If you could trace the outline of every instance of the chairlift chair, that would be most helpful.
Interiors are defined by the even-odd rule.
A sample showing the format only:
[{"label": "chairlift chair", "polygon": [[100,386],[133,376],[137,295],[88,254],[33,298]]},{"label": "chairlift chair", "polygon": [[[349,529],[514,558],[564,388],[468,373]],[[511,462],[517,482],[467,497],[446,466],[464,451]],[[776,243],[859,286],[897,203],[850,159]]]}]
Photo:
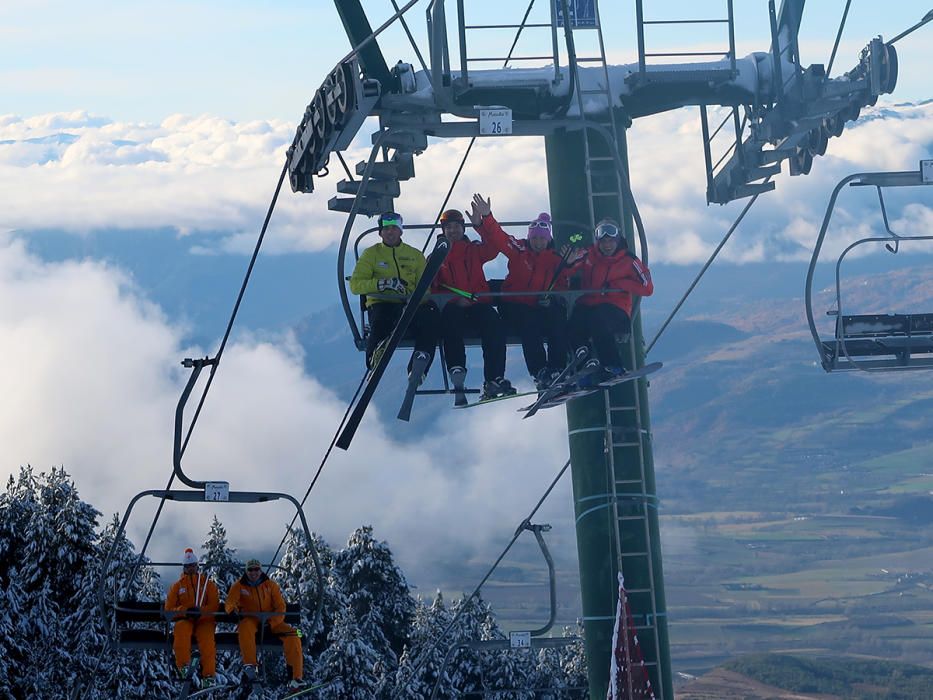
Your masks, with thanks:
[{"label": "chairlift chair", "polygon": [[[188,477],[181,468],[183,414],[185,405],[202,369],[211,364],[212,360],[186,360],[183,364],[193,370],[176,408],[176,415],[173,458],[175,475],[192,490],[153,489],[140,492],[130,502],[124,514],[102,568],[103,573],[98,588],[98,606],[111,647],[118,650],[160,650],[172,656],[172,638],[171,623],[177,613],[164,610],[164,602],[129,600],[128,595],[145,555],[145,546],[140,552],[136,565],[122,591],[107,591],[106,579],[135,506],[142,498],[153,497],[165,501],[214,505],[231,503],[254,504],[285,500],[293,505],[315,567],[316,587],[312,594],[313,606],[305,609],[298,603],[288,603],[284,618],[289,624],[298,625],[303,617],[311,619],[311,630],[317,629],[320,622],[323,602],[323,572],[301,504],[291,495],[279,492],[231,491],[227,482],[196,481]],[[257,633],[257,651],[281,650],[281,641],[274,635],[266,635],[264,624]],[[215,635],[217,649],[227,651],[239,650],[237,632],[220,632]],[[218,623],[236,623],[236,616],[220,612],[214,614]],[[149,566],[178,566],[178,562],[155,562]],[[263,613],[258,615],[263,620],[277,613]],[[265,569],[274,568],[273,561]]]},{"label": "chairlift chair", "polygon": [[[854,174],[842,179],[833,190],[814,249],[807,275],[805,299],[808,324],[819,355],[821,365],[827,372],[854,370],[882,372],[933,368],[933,313],[849,314],[843,310],[841,272],[843,262],[852,251],[864,245],[881,244],[892,254],[896,254],[904,243],[933,240],[933,235],[901,235],[891,230],[883,193],[885,188],[915,187],[933,184],[933,161],[923,161],[917,171],[862,173]],[[861,238],[848,245],[839,256],[835,266],[835,305],[826,314],[835,318],[832,336],[820,335],[815,322],[812,304],[814,273],[840,192],[847,185],[851,187],[875,187],[886,235]]]}]

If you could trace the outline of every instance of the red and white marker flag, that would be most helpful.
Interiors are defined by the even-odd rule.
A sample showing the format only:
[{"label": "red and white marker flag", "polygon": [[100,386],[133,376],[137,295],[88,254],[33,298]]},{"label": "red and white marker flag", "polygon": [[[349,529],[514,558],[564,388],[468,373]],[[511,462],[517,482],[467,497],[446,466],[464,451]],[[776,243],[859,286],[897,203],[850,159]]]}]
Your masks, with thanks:
[{"label": "red and white marker flag", "polygon": [[623,574],[620,570],[618,576],[619,586],[617,606],[612,645],[613,649],[610,667],[610,678],[607,700],[655,700],[655,695],[653,691],[636,632],[635,626],[625,591]]}]

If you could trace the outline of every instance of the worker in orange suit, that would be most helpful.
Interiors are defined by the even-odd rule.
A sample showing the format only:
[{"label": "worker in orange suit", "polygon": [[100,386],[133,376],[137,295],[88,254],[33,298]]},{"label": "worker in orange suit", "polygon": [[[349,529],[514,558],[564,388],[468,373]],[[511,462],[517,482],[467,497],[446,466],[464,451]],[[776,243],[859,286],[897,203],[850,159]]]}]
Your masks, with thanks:
[{"label": "worker in orange suit", "polygon": [[199,571],[199,561],[193,550],[189,547],[183,554],[183,574],[170,588],[165,604],[165,611],[181,613],[175,616],[173,647],[177,672],[180,679],[187,679],[191,657],[192,634],[196,639],[201,657],[201,687],[205,688],[215,684],[216,662],[215,630],[216,624],[214,614],[219,610],[219,595],[215,583],[207,576]]},{"label": "worker in orange suit", "polygon": [[[257,675],[257,661],[256,634],[264,624],[268,626],[263,632],[274,634],[282,639],[286,664],[291,668],[292,678],[289,687],[295,689],[303,686],[303,661],[300,637],[302,632],[283,622],[286,605],[279,586],[264,573],[258,560],[252,559],[247,562],[245,574],[231,586],[226,597],[225,609],[228,614],[239,614],[238,631],[239,644],[244,666],[244,673],[249,681],[255,680]],[[257,613],[280,613],[262,619]]]}]

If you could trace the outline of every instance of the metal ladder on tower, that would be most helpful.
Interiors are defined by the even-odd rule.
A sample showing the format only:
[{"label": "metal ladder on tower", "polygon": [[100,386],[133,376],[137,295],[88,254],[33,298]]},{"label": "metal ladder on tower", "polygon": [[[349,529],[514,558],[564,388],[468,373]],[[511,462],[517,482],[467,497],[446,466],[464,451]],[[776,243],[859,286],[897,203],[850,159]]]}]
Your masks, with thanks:
[{"label": "metal ladder on tower", "polygon": [[[647,581],[640,581],[632,575],[635,585],[631,590],[626,586],[627,596],[642,619],[635,619],[636,633],[650,631],[648,644],[641,643],[645,658],[644,665],[650,670],[657,697],[664,697],[664,679],[659,667],[660,641],[656,622],[659,614],[666,614],[657,604],[652,546],[648,509],[656,506],[655,495],[647,492],[645,465],[645,440],[650,438],[642,427],[642,409],[638,386],[640,379],[603,392],[605,404],[605,441],[608,505],[614,524],[615,552],[618,570],[626,573],[625,559],[642,558],[645,562]],[[578,56],[574,40],[571,59],[579,69],[580,64],[596,64],[601,70],[601,81],[596,81],[596,87],[584,86],[577,69],[577,104],[581,119],[587,118],[587,96],[596,97],[605,105],[605,113],[591,120],[603,125],[612,136],[612,143],[594,148],[594,142],[604,142],[603,137],[584,129],[585,178],[591,225],[613,210],[623,212],[625,199],[611,148],[618,150],[619,136],[612,110],[613,106],[602,31],[597,7],[595,25],[572,27],[572,32],[595,31],[598,42],[598,55]],[[617,466],[616,450],[631,451],[633,459],[624,460],[625,469]],[[627,367],[634,367],[634,334],[629,334]],[[605,207],[601,203],[610,201],[613,207]]]},{"label": "metal ladder on tower", "polygon": [[[604,393],[606,419],[605,446],[610,511],[614,522],[617,564],[625,576],[627,597],[638,614],[633,613],[636,633],[645,656],[644,665],[653,671],[657,671],[660,643],[657,625],[658,616],[667,613],[657,605],[652,535],[649,519],[649,509],[657,507],[656,495],[647,490],[645,463],[645,441],[650,439],[649,431],[643,428],[641,398],[638,384],[646,379],[642,378],[622,385]],[[644,563],[645,579],[627,575],[632,569],[624,564],[629,559],[641,559]],[[635,353],[634,334],[629,334],[627,366],[633,366]],[[655,689],[658,697],[664,697],[663,674],[652,672],[652,676],[657,682]],[[617,450],[626,456],[617,460]]]},{"label": "metal ladder on tower", "polygon": [[[616,171],[615,158],[610,149],[618,149],[619,137],[612,111],[613,105],[605,48],[598,6],[595,6],[595,23],[578,26],[571,23],[571,32],[574,37],[570,59],[575,65],[577,84],[575,89],[580,119],[586,119],[587,108],[599,115],[591,120],[606,128],[612,137],[612,144],[606,144],[604,138],[588,129],[583,132],[586,189],[589,208],[591,229],[595,227],[596,222],[615,209],[622,211],[624,199],[621,182]],[[581,32],[596,33],[598,51],[588,55],[578,55],[576,37]],[[584,86],[581,66],[595,66],[595,86]],[[613,206],[609,207],[600,206],[600,202],[604,202],[610,199]],[[593,75],[589,67],[586,71],[588,78]]]}]

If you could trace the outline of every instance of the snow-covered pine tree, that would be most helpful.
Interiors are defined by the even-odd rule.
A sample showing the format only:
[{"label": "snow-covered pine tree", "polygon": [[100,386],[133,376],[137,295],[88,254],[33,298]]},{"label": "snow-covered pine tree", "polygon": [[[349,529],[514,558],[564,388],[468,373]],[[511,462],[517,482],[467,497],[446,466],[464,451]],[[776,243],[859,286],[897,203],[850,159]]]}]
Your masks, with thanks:
[{"label": "snow-covered pine tree", "polygon": [[77,642],[69,633],[68,618],[74,613],[82,592],[91,586],[91,569],[96,553],[96,531],[98,511],[80,499],[74,484],[63,468],[56,468],[35,478],[30,467],[21,470],[19,483],[12,488],[13,508],[23,520],[13,521],[6,580],[16,579],[24,594],[19,597],[20,616],[17,635],[22,646],[22,662],[14,666],[14,694],[25,697],[62,698],[79,664],[73,653]]},{"label": "snow-covered pine tree", "polygon": [[[215,515],[212,520],[207,537],[202,546],[202,554],[200,558],[201,570],[213,578],[217,586],[221,602],[225,599],[231,585],[243,575],[244,564],[237,554],[236,550],[229,547],[226,528]],[[217,654],[217,670],[220,677],[239,678],[242,673],[242,661],[239,652],[224,651]],[[235,631],[235,625],[223,623],[216,628],[218,632]]]},{"label": "snow-covered pine tree", "polygon": [[401,657],[395,683],[395,696],[420,700],[430,698],[436,685],[436,698],[452,699],[461,697],[463,693],[480,692],[484,689],[484,660],[494,659],[494,655],[458,647],[461,643],[483,639],[492,630],[497,629],[488,604],[479,597],[457,599],[447,610],[442,593],[438,591],[429,607],[420,602],[415,612],[410,645]]},{"label": "snow-covered pine tree", "polygon": [[226,529],[215,514],[213,518],[207,538],[202,547],[203,554],[200,559],[202,571],[207,573],[213,577],[222,597],[226,594],[230,586],[242,576],[244,565],[242,561],[237,557],[236,550],[228,547],[228,541]]},{"label": "snow-covered pine tree", "polygon": [[132,543],[124,534],[117,543],[115,553],[107,571],[103,572],[104,561],[113,546],[115,535],[119,527],[119,518],[116,514],[100,534],[97,547],[98,553],[93,570],[93,589],[81,594],[82,599],[87,599],[79,607],[70,625],[71,632],[79,642],[75,655],[86,672],[80,679],[86,690],[83,698],[133,698],[170,697],[174,689],[171,672],[172,661],[159,651],[125,650],[117,653],[107,646],[107,628],[111,619],[102,619],[96,605],[96,588],[102,575],[109,598],[115,602],[122,601],[154,602],[163,600],[164,594],[159,576],[144,558],[132,584],[128,586],[131,573],[139,558]]},{"label": "snow-covered pine tree", "polygon": [[[303,646],[306,657],[318,656],[324,649],[338,610],[345,605],[341,585],[332,577],[334,553],[324,539],[316,533],[312,533],[312,543],[321,565],[323,584],[318,582],[315,566],[302,529],[295,529],[288,532],[283,555],[279,563],[280,568],[273,571],[272,577],[280,586],[286,601],[300,603],[302,611],[301,628],[304,634]],[[318,597],[323,587],[323,600],[321,619],[316,628],[312,629],[312,620]]]},{"label": "snow-covered pine tree", "polygon": [[[401,655],[395,676],[392,697],[407,700],[426,700],[431,697],[431,692],[437,681],[447,649],[440,636],[452,620],[442,593],[439,589],[429,605],[421,599],[417,600],[412,622],[410,642]],[[447,699],[455,697],[451,689],[447,674],[438,686],[437,698]]]},{"label": "snow-covered pine tree", "polygon": [[324,700],[371,700],[377,696],[379,667],[383,662],[378,652],[371,647],[364,638],[359,627],[347,608],[338,613],[329,640],[329,645],[320,658],[315,670],[315,682],[333,681],[330,685],[319,691],[318,697]]},{"label": "snow-covered pine tree", "polygon": [[[560,666],[563,672],[564,683],[571,688],[588,688],[587,666],[585,652],[583,623],[578,619],[575,628],[565,627],[563,637],[575,636],[579,639],[572,644],[560,650]],[[586,697],[586,695],[572,695],[572,697]]]},{"label": "snow-covered pine tree", "polygon": [[[473,597],[462,597],[451,604],[451,613],[455,618],[459,613],[459,618],[449,634],[450,644],[503,637],[496,623],[489,604],[478,595]],[[462,649],[451,657],[447,673],[453,687],[465,693],[480,691],[488,686],[489,677],[496,654],[488,652],[480,652],[469,649]]]},{"label": "snow-covered pine tree", "polygon": [[31,466],[21,467],[17,480],[11,475],[7,483],[5,492],[0,495],[0,587],[7,587],[11,572],[20,561],[25,540],[24,533],[24,525],[32,519],[32,513],[38,506],[36,502],[36,480]]},{"label": "snow-covered pine tree", "polygon": [[18,669],[25,668],[28,649],[20,634],[20,626],[23,622],[22,602],[26,597],[24,583],[19,574],[18,565],[22,557],[22,551],[25,540],[24,525],[32,519],[32,512],[37,508],[36,499],[35,478],[30,467],[22,467],[17,480],[11,475],[0,498],[0,590],[4,604],[0,609],[0,623],[5,631],[0,637],[0,675],[5,693],[3,697],[13,697],[18,680]]},{"label": "snow-covered pine tree", "polygon": [[572,686],[568,684],[564,670],[561,666],[561,648],[545,648],[539,649],[535,657],[535,664],[528,681],[530,686],[536,690],[536,698],[543,700],[566,700],[570,698],[584,698],[584,691],[571,690]]},{"label": "snow-covered pine tree", "polygon": [[18,637],[15,633],[16,627],[16,622],[20,617],[17,594],[18,590],[14,581],[6,590],[0,585],[0,697],[13,697],[13,688],[12,683],[13,665],[18,659],[22,659],[22,651],[19,647]]},{"label": "snow-covered pine tree", "polygon": [[385,657],[386,664],[394,668],[398,662],[398,658],[409,640],[411,624],[415,603],[404,575],[395,564],[387,542],[375,540],[371,526],[364,526],[357,529],[350,537],[346,547],[335,554],[334,571],[342,582],[348,604],[361,630],[372,635],[367,640],[379,654]]}]

